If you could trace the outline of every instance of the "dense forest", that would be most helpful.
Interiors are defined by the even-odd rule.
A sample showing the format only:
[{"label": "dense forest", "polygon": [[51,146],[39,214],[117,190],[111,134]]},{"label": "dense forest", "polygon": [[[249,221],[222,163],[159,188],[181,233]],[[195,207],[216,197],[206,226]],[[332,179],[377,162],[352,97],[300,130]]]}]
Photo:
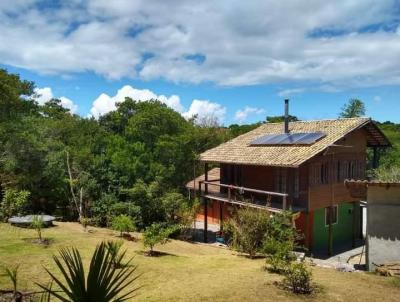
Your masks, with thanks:
[{"label": "dense forest", "polygon": [[[72,114],[61,106],[60,100],[54,99],[41,106],[34,99],[34,84],[4,70],[0,70],[0,180],[2,195],[0,213],[3,219],[20,212],[53,214],[68,219],[77,219],[81,217],[91,217],[93,223],[106,226],[110,215],[128,214],[140,229],[156,221],[166,221],[184,207],[193,207],[185,197],[184,184],[202,170],[196,159],[200,153],[227,140],[257,127],[260,123],[249,125],[234,125],[223,127],[209,121],[203,122],[194,119],[188,120],[159,101],[138,102],[128,98],[123,103],[119,103],[116,110],[105,115],[99,119],[87,118]],[[385,165],[400,164],[400,125],[387,122],[379,125],[394,144],[395,148],[382,154],[381,162]],[[266,122],[279,121],[282,117],[268,117]]]}]

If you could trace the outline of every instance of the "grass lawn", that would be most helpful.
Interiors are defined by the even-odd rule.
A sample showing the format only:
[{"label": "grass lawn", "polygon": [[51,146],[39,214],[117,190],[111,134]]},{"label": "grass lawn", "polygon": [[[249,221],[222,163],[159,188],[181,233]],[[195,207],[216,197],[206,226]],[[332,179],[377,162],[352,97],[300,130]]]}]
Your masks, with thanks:
[{"label": "grass lawn", "polygon": [[[230,251],[220,248],[178,241],[172,241],[163,246],[156,247],[155,249],[166,253],[166,255],[152,258],[144,256],[142,242],[125,242],[124,247],[128,249],[128,256],[135,256],[134,263],[138,265],[138,272],[143,274],[138,281],[138,285],[142,286],[136,297],[135,301],[302,301],[306,300],[323,301],[400,301],[400,286],[390,278],[381,277],[365,273],[340,273],[331,269],[313,268],[315,282],[320,285],[321,291],[311,297],[298,297],[277,288],[272,282],[281,279],[279,275],[267,273],[262,269],[264,259],[252,260],[236,255]],[[105,239],[116,239],[115,234],[111,230],[90,227],[91,233],[86,233],[78,223],[56,223],[55,227],[44,230],[43,237],[52,239],[53,243],[47,247],[25,241],[35,236],[35,230],[24,229],[12,227],[6,224],[0,224],[0,263],[13,264],[20,264],[20,289],[37,289],[33,282],[41,282],[46,283],[49,279],[44,270],[43,265],[52,270],[55,266],[51,257],[60,247],[72,245],[78,247],[84,259],[88,260],[97,243]],[[4,277],[0,276],[0,288],[10,288],[9,281]]]}]

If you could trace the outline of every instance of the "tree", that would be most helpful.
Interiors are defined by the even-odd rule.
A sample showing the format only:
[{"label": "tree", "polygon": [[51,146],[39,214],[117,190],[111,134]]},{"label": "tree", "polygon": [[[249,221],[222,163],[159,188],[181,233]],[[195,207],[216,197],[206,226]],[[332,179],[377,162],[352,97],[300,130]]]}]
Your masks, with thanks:
[{"label": "tree", "polygon": [[396,183],[400,182],[400,166],[393,166],[388,168],[384,167],[378,168],[378,169],[374,171],[375,177],[378,181],[390,183],[391,182]]},{"label": "tree", "polygon": [[30,81],[21,80],[18,74],[10,74],[4,69],[0,69],[0,123],[6,122],[19,118],[24,115],[28,114],[36,108],[35,103],[29,99],[25,98],[33,95],[34,91],[34,83]]},{"label": "tree", "polygon": [[360,117],[365,115],[366,109],[365,110],[365,105],[361,100],[357,99],[350,99],[347,104],[344,105],[340,114],[339,117],[343,118],[347,118]]},{"label": "tree", "polygon": [[[267,116],[266,118],[267,122],[272,123],[281,123],[285,121],[285,116],[283,115],[281,116]],[[296,116],[290,115],[288,116],[289,122],[294,122],[299,121],[298,117]]]},{"label": "tree", "polygon": [[134,223],[130,217],[126,215],[121,215],[114,217],[112,220],[112,228],[115,230],[120,232],[120,237],[123,237],[123,234],[129,232],[134,231],[135,229]]},{"label": "tree", "polygon": [[[100,120],[84,118],[73,114],[62,106],[60,100],[53,99],[41,106],[32,99],[35,85],[1,69],[0,74],[0,186],[2,190],[11,188],[17,191],[28,190],[30,194],[23,212],[55,214],[69,220],[86,221],[85,216],[100,226],[108,225],[113,215],[125,214],[132,217],[139,228],[143,229],[155,222],[165,222],[178,215],[165,209],[163,199],[167,193],[183,193],[185,182],[203,171],[197,159],[199,154],[227,140],[232,136],[231,130],[206,121],[200,125],[185,119],[178,113],[159,101],[138,102],[128,98],[123,102],[117,104],[117,109],[99,118]],[[185,199],[179,198],[179,203],[186,203]]]},{"label": "tree", "polygon": [[3,193],[3,198],[0,204],[0,216],[6,221],[9,217],[25,214],[26,210],[30,193],[29,191],[24,190],[20,191],[13,189],[6,189]]},{"label": "tree", "polygon": [[[244,125],[233,124],[228,127],[230,132],[230,136],[233,138],[245,133],[246,133],[262,125],[263,124],[259,122],[259,123]],[[271,117],[267,117],[267,119],[269,118]]]},{"label": "tree", "polygon": [[168,226],[167,224],[163,223],[153,223],[153,224],[146,228],[146,229],[143,235],[143,242],[145,247],[149,247],[148,255],[150,256],[154,255],[154,246],[157,244],[164,244],[168,242],[169,240],[169,236],[177,230],[177,226]]},{"label": "tree", "polygon": [[107,302],[112,301],[117,302],[130,300],[137,288],[126,289],[132,285],[139,276],[131,277],[136,270],[136,266],[131,266],[129,260],[126,266],[116,269],[113,264],[113,255],[107,250],[106,243],[102,242],[96,248],[93,254],[90,262],[88,274],[86,275],[81,256],[79,252],[76,248],[64,248],[60,250],[59,257],[54,256],[53,258],[58,269],[64,280],[61,279],[49,269],[45,268],[52,280],[61,290],[55,290],[48,286],[38,284],[41,288],[52,296],[61,301],[84,302]]},{"label": "tree", "polygon": [[225,232],[229,238],[228,244],[234,249],[240,252],[248,253],[251,259],[255,258],[256,253],[261,250],[263,241],[270,228],[270,217],[266,211],[246,207],[238,210],[234,217],[228,220],[224,228]]},{"label": "tree", "polygon": [[31,223],[31,227],[36,230],[38,237],[39,242],[42,242],[42,230],[44,226],[44,223],[41,215],[34,215]]}]

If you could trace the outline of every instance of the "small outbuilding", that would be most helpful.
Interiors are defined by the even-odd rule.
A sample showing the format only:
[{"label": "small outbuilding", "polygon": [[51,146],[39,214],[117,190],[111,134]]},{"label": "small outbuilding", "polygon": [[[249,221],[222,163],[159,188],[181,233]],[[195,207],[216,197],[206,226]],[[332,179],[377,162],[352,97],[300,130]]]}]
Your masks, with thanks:
[{"label": "small outbuilding", "polygon": [[346,186],[350,191],[351,195],[359,197],[365,196],[367,203],[367,214],[366,249],[366,259],[367,269],[371,271],[375,270],[377,265],[379,265],[396,262],[400,263],[400,183],[373,182],[359,181],[346,181]]}]

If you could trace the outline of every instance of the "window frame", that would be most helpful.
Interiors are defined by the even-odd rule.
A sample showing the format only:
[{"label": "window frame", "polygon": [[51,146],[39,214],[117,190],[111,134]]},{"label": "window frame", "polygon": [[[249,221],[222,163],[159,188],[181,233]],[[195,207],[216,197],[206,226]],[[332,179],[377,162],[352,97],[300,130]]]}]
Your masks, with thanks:
[{"label": "window frame", "polygon": [[[334,225],[338,224],[339,218],[338,204],[336,204],[332,206],[334,207],[332,208],[336,208],[336,211],[335,210],[334,213],[336,212],[336,217],[336,221],[331,224]],[[324,213],[325,227],[329,227],[329,224],[327,220],[327,212],[330,208],[330,205],[329,207],[325,207],[324,209]]]}]

